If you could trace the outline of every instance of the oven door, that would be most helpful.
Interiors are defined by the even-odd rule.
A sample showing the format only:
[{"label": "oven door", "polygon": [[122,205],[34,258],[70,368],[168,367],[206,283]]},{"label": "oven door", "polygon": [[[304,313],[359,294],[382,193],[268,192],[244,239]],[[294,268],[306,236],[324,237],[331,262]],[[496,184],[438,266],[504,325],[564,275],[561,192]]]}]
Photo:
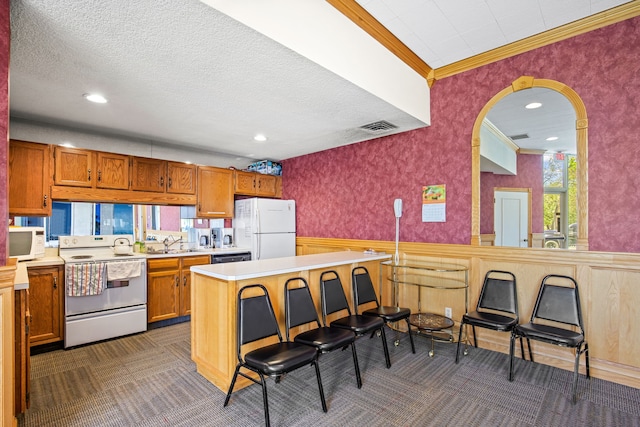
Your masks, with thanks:
[{"label": "oven door", "polygon": [[147,300],[147,289],[146,260],[140,260],[141,265],[140,276],[118,281],[108,281],[102,293],[98,295],[84,296],[65,296],[65,310],[66,316],[70,316],[126,307],[146,304]]}]

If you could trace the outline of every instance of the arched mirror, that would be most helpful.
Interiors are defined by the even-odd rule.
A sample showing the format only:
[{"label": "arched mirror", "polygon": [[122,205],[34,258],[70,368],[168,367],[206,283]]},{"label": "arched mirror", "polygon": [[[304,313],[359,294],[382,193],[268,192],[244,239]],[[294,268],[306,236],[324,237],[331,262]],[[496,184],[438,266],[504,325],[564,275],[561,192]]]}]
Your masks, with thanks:
[{"label": "arched mirror", "polygon": [[[532,178],[532,185],[522,185],[524,178],[518,177],[516,187],[528,187],[514,190],[528,191],[530,200],[533,186],[533,203],[555,203],[566,211],[571,210],[571,219],[563,212],[564,223],[560,225],[560,217],[554,219],[553,212],[547,214],[548,218],[543,219],[542,206],[536,205],[534,219],[538,227],[542,227],[542,221],[548,233],[562,229],[564,240],[560,246],[567,247],[566,239],[571,238],[571,247],[580,250],[588,250],[587,133],[588,125],[585,107],[581,99],[570,87],[556,81],[525,76],[518,79],[494,96],[481,110],[474,125],[472,139],[472,245],[490,245],[494,243],[483,237],[481,223],[487,230],[487,220],[491,221],[492,211],[487,214],[487,209],[493,209],[493,200],[489,200],[490,208],[480,203],[492,196],[487,188],[491,184],[482,182],[480,170],[491,170],[491,162],[486,162],[488,133],[501,134],[500,130],[488,119],[492,117],[497,121],[505,115],[518,116],[509,113],[514,100],[519,103],[530,95],[535,95],[541,102],[558,105],[554,123],[568,120],[575,135],[560,135],[552,153],[543,154],[550,147],[537,148],[523,141],[518,145],[518,138],[526,139],[527,135],[506,135],[502,133],[505,147],[512,141],[511,151],[533,156],[519,155],[519,160],[530,157],[540,165],[552,163],[570,165],[570,175],[575,178],[575,189],[574,207],[568,210],[566,201],[560,206],[562,192],[544,194],[543,173],[540,169],[539,179]],[[556,247],[552,234],[536,233],[536,226],[532,235],[530,227],[526,247]],[[565,111],[572,108],[568,115],[560,113],[563,103]],[[504,166],[509,169],[508,161],[497,166]],[[544,123],[538,123],[537,128],[544,127]],[[575,151],[571,146],[566,144],[575,144]],[[485,146],[481,145],[484,138]]]}]

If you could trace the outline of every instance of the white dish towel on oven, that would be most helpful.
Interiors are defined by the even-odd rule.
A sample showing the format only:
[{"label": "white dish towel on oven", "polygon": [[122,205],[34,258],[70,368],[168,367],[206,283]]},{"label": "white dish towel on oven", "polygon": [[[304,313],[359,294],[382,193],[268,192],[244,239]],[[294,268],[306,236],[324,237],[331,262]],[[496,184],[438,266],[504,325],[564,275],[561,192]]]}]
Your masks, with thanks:
[{"label": "white dish towel on oven", "polygon": [[129,261],[107,262],[107,281],[121,280],[125,280],[131,278],[137,277],[141,275],[141,264],[143,261],[138,260],[134,261]]},{"label": "white dish towel on oven", "polygon": [[88,296],[102,294],[106,280],[106,263],[102,262],[90,262],[92,263],[65,264],[65,283],[68,296]]}]

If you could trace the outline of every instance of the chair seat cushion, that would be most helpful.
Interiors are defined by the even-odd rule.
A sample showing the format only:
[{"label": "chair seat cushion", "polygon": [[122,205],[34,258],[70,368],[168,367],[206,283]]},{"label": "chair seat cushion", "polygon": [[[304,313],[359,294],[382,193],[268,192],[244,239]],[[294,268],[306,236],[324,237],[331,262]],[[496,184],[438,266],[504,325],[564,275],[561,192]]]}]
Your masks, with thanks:
[{"label": "chair seat cushion", "polygon": [[524,337],[549,343],[569,347],[578,347],[584,342],[584,338],[583,334],[566,329],[545,325],[529,323],[516,326],[516,331]]},{"label": "chair seat cushion", "polygon": [[404,319],[409,317],[411,313],[410,309],[401,307],[389,306],[379,306],[379,307],[366,310],[361,314],[368,316],[377,316],[383,318],[387,322],[392,322]]},{"label": "chair seat cushion", "polygon": [[315,360],[317,356],[317,352],[316,348],[293,342],[282,342],[262,347],[247,353],[244,358],[246,364],[262,372],[266,375],[276,375],[294,370],[306,364],[309,364]]},{"label": "chair seat cushion", "polygon": [[462,322],[475,326],[501,331],[510,331],[517,323],[517,319],[512,317],[502,315],[493,313],[473,311],[475,312],[468,313],[463,316]]},{"label": "chair seat cushion", "polygon": [[382,328],[384,325],[384,320],[378,317],[358,315],[353,315],[344,317],[331,322],[330,326],[335,327],[352,330],[358,335],[362,335],[374,330]]},{"label": "chair seat cushion", "polygon": [[354,332],[346,329],[331,327],[321,327],[316,329],[315,329],[298,334],[294,339],[295,342],[315,347],[321,352],[329,352],[335,349],[347,346],[355,340],[356,336]]}]

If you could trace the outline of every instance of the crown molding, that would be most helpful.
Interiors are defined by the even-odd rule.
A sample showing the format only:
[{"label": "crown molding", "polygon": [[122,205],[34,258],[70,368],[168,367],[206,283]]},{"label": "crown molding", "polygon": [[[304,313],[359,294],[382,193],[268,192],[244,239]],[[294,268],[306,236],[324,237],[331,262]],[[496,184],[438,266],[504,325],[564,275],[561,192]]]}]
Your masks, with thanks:
[{"label": "crown molding", "polygon": [[545,46],[619,22],[635,17],[640,15],[640,0],[634,0],[616,7],[544,32],[459,61],[436,69],[432,68],[412,51],[385,27],[354,0],[325,0],[398,57],[427,80],[430,87],[436,80],[445,78]]}]

